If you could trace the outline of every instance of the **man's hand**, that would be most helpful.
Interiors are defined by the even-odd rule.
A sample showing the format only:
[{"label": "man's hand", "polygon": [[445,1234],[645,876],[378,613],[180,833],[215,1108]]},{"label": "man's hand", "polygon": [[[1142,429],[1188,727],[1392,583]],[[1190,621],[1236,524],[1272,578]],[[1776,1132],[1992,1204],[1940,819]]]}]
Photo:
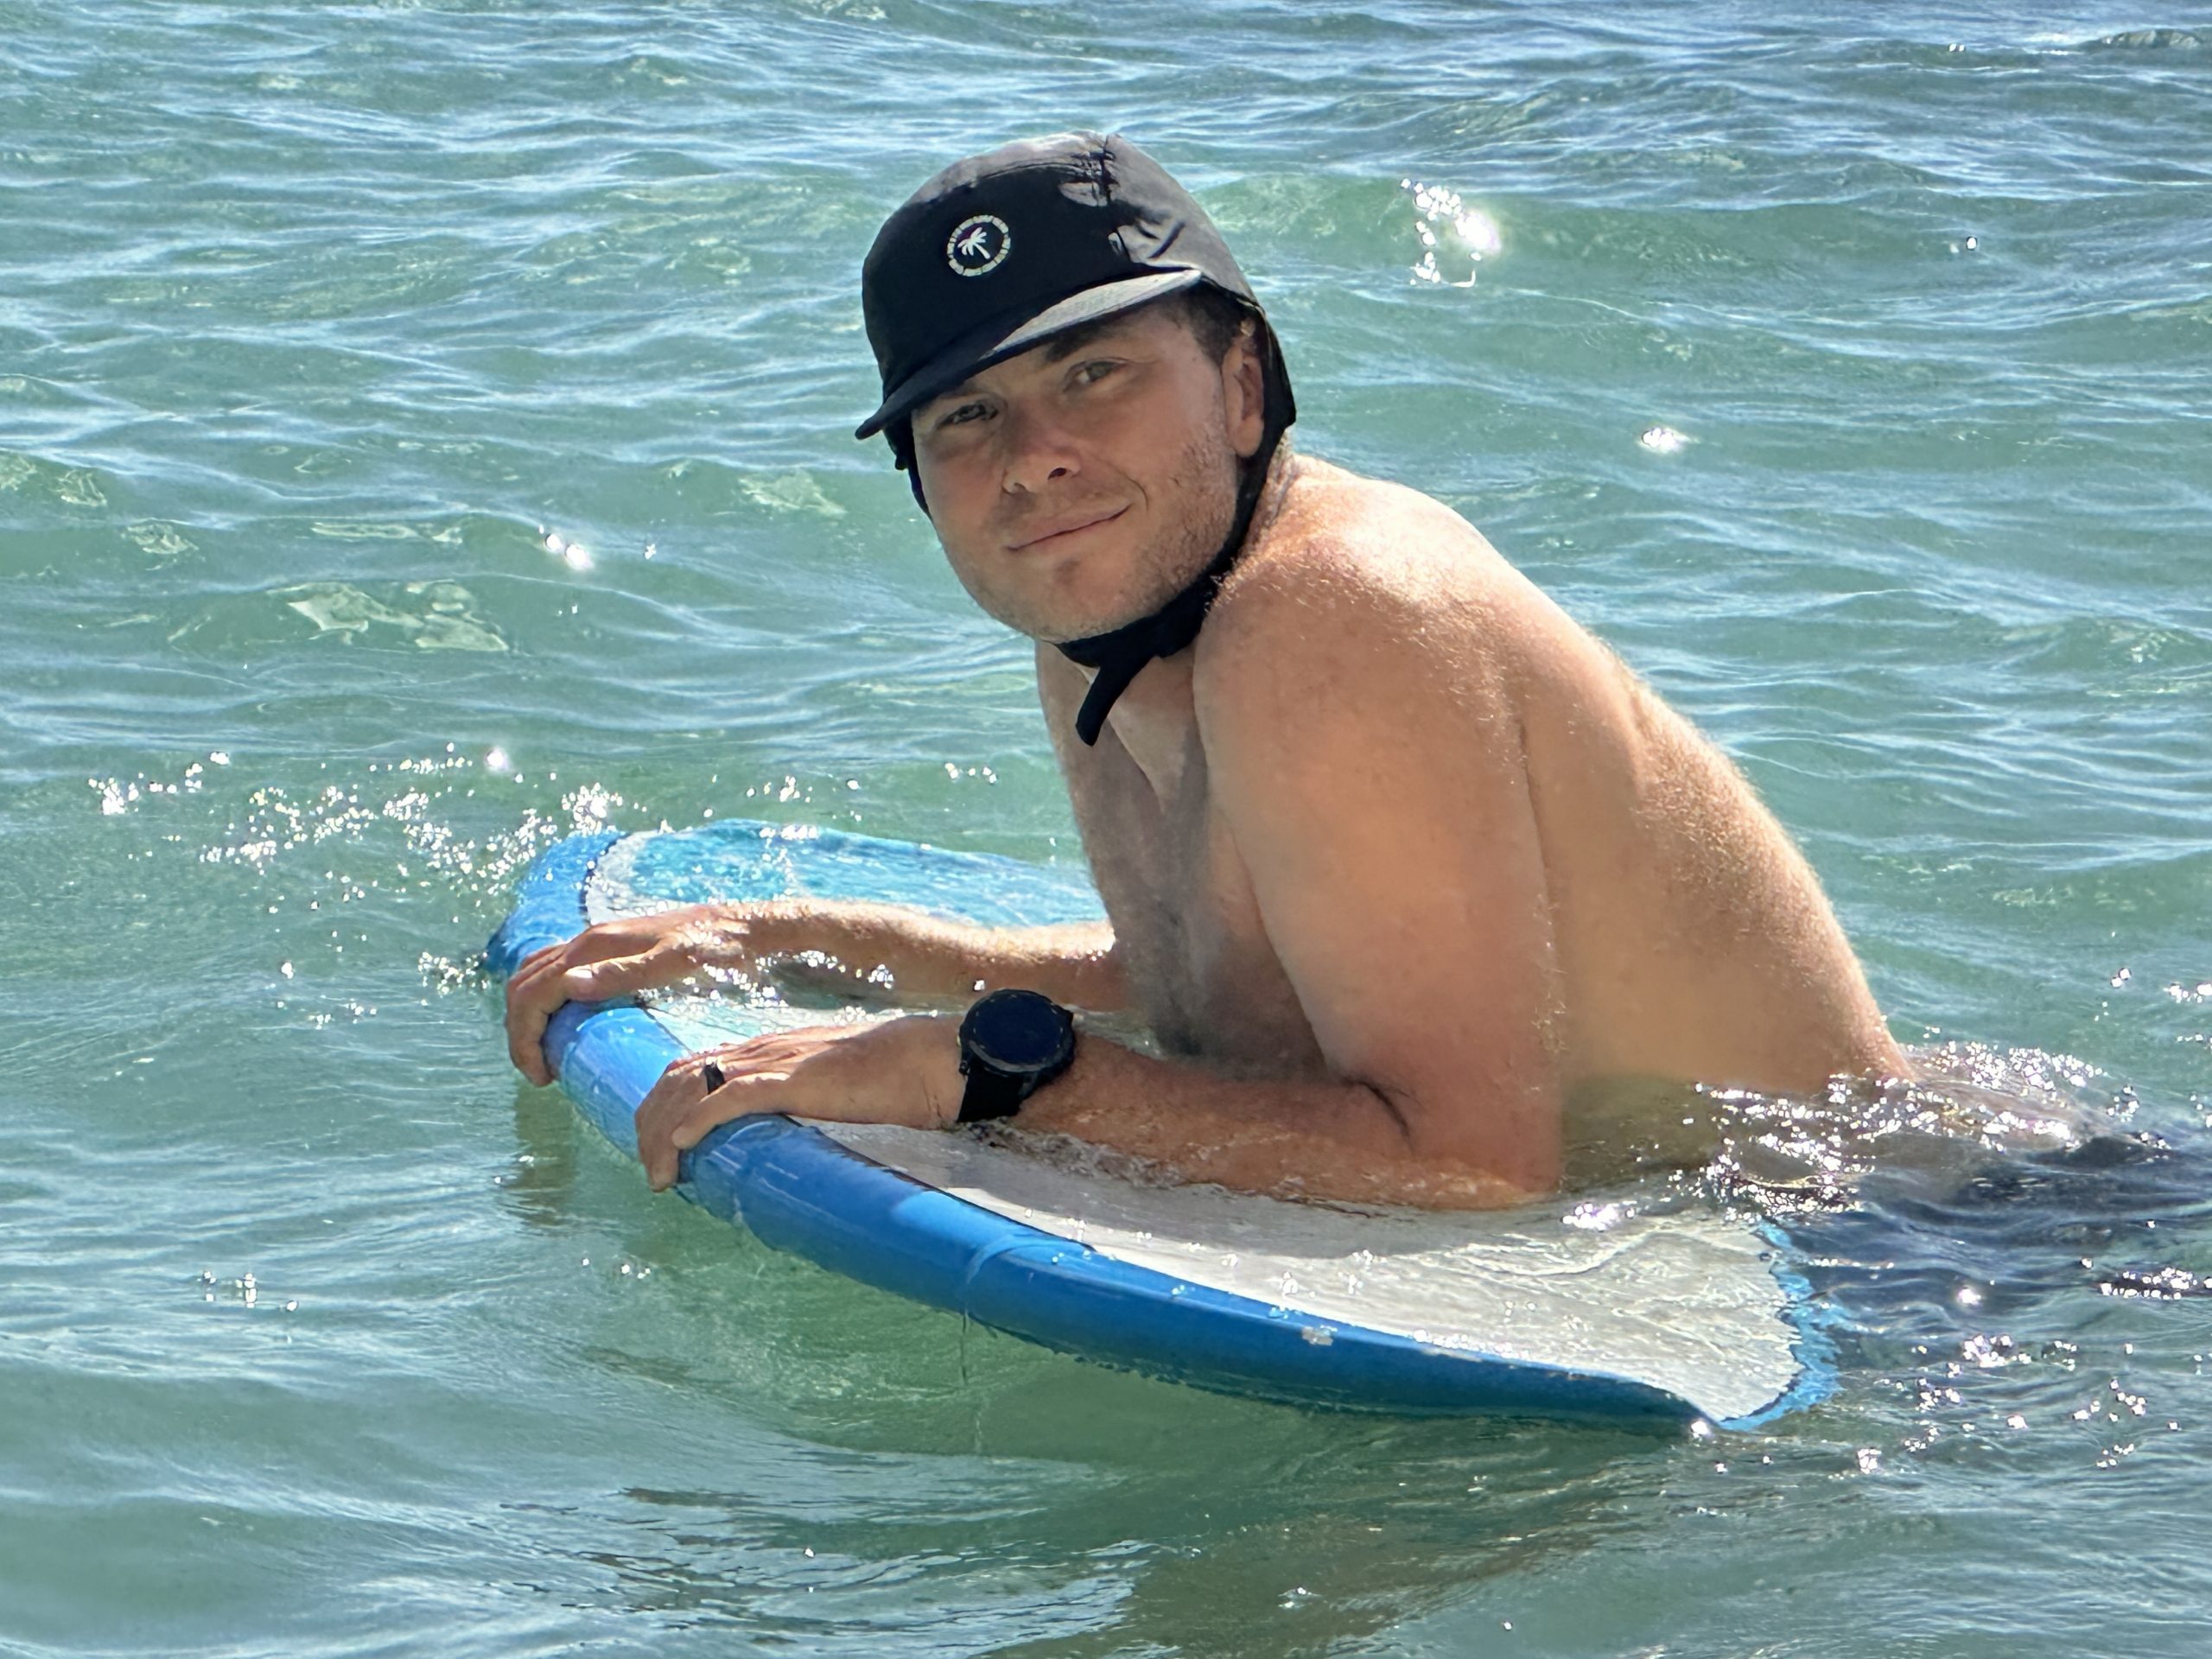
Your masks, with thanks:
[{"label": "man's hand", "polygon": [[[639,1108],[635,1118],[639,1156],[652,1189],[664,1190],[676,1182],[680,1157],[720,1123],[749,1115],[772,1112],[835,1122],[893,1123],[917,1128],[944,1128],[957,1120],[962,1093],[956,1021],[932,1016],[909,1016],[864,1025],[809,1028],[770,1033],[746,1042],[683,1058],[671,1065]],[[709,1090],[703,1072],[710,1063],[721,1071],[722,1086]]]},{"label": "man's hand", "polygon": [[602,1001],[673,984],[710,969],[740,972],[770,950],[759,936],[760,917],[741,906],[711,904],[690,906],[594,925],[564,943],[543,948],[524,959],[507,982],[506,1031],[512,1063],[531,1083],[543,1086],[554,1079],[542,1047],[546,1025],[561,1006],[569,1001]]}]

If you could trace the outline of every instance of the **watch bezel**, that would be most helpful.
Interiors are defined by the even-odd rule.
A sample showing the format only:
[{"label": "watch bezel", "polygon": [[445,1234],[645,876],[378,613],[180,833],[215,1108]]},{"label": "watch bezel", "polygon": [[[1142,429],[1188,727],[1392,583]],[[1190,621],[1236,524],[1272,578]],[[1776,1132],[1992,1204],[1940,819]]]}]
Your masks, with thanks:
[{"label": "watch bezel", "polygon": [[[1039,992],[1021,988],[1001,988],[976,1000],[963,1017],[959,1031],[960,1071],[966,1082],[957,1122],[964,1123],[1012,1116],[1033,1092],[1064,1072],[1072,1061],[1077,1025],[1071,1012]],[[1017,1001],[1027,1007],[1033,1001],[1049,1010],[1059,1039],[1051,1052],[1034,1063],[1007,1059],[989,1046],[987,1027],[995,1011]]]}]

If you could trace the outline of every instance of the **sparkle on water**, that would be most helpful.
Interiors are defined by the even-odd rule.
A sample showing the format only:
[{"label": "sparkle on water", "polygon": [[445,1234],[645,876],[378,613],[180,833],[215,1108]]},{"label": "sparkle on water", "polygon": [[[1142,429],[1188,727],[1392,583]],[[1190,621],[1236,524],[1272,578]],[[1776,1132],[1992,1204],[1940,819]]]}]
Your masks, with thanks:
[{"label": "sparkle on water", "polygon": [[[2191,1651],[2201,1624],[2212,1267],[2205,1135],[2212,1048],[2212,573],[2201,402],[2212,352],[2202,246],[2212,139],[2207,36],[2097,5],[1904,13],[1723,6],[1618,16],[1395,4],[1208,10],[781,0],[756,8],[9,6],[0,166],[1,834],[10,1002],[0,1378],[13,1503],[0,1522],[0,1644],[29,1654],[563,1650],[1109,1653]],[[874,390],[851,278],[881,213],[960,148],[1077,123],[1127,128],[1176,166],[1220,220],[1286,335],[1308,448],[1440,494],[1716,737],[1806,845],[1928,1082],[1798,1101],[1703,1091],[1662,1125],[1598,1144],[1556,1213],[1595,1233],[1667,1204],[1770,1217],[1832,1318],[1838,1393],[1760,1433],[1651,1439],[1518,1425],[1351,1422],[1198,1395],[1048,1356],[804,1268],[664,1197],[509,1071],[473,961],[531,857],[566,832],[764,816],[1051,861],[1077,857],[1020,646],[974,613],[880,450],[849,441]]]}]

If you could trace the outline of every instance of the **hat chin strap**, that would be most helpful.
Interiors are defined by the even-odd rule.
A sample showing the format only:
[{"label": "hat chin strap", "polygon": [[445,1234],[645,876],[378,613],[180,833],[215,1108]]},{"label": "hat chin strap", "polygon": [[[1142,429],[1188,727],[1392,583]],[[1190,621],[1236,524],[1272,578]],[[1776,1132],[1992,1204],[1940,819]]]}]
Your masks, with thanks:
[{"label": "hat chin strap", "polygon": [[1288,420],[1280,405],[1288,400],[1270,396],[1262,438],[1239,493],[1235,519],[1221,550],[1192,582],[1149,614],[1107,632],[1061,643],[1057,648],[1075,664],[1097,671],[1074,720],[1076,734],[1086,746],[1096,746],[1111,708],[1144,668],[1155,659],[1173,657],[1194,643],[1220,588],[1242,553]]}]

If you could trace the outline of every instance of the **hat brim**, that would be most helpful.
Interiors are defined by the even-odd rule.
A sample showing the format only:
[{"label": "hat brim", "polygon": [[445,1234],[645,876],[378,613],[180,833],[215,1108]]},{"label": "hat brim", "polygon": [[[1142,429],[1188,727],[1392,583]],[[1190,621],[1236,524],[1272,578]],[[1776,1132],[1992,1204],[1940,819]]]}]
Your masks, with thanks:
[{"label": "hat brim", "polygon": [[1206,273],[1193,268],[1149,273],[1083,289],[1027,316],[1000,315],[953,341],[887,393],[880,407],[856,429],[855,438],[865,440],[925,402],[995,364],[1027,351],[1061,334],[1209,280]]}]

